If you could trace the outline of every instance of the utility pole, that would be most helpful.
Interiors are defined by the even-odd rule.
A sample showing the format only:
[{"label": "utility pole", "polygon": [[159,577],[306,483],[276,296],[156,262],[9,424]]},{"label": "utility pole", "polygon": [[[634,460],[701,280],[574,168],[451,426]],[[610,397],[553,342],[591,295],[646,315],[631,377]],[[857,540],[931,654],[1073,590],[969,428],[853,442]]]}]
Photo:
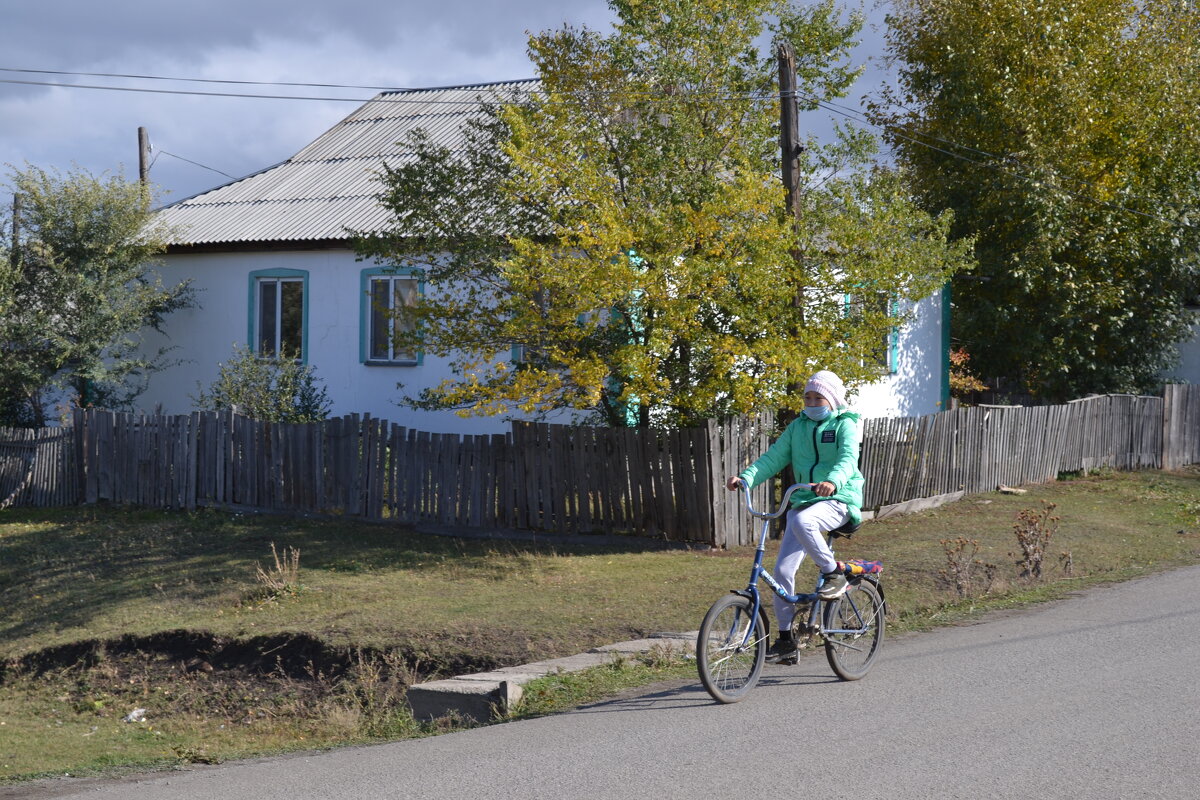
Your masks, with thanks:
[{"label": "utility pole", "polygon": [[798,111],[796,95],[796,74],[795,55],[791,43],[784,42],[779,44],[777,54],[779,78],[781,125],[780,135],[782,178],[786,191],[786,202],[788,210],[798,228],[801,216],[798,158],[804,149],[800,142],[798,127]]},{"label": "utility pole", "polygon": [[138,127],[139,176],[139,181],[143,187],[148,186],[149,174],[149,164],[150,146],[147,132],[145,127]]},{"label": "utility pole", "polygon": [[[798,127],[798,110],[796,94],[796,69],[794,49],[789,42],[780,42],[777,49],[780,101],[780,115],[781,176],[785,188],[787,213],[791,217],[794,234],[798,235],[801,221],[801,202],[799,158],[804,149],[800,142]],[[791,335],[798,337],[803,335],[804,305],[804,285],[796,285],[793,306],[797,311],[797,326]],[[781,429],[797,417],[794,411],[780,410],[777,416],[777,423]],[[794,396],[803,392],[803,383],[791,382],[788,386],[788,394]],[[793,258],[799,265],[802,255],[798,246],[792,246],[791,252]]]}]

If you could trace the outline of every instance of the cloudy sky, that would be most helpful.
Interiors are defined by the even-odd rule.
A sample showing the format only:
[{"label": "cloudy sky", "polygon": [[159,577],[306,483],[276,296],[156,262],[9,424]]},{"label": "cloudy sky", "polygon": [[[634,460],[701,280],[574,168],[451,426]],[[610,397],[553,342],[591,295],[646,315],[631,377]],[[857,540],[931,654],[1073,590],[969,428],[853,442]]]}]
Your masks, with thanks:
[{"label": "cloudy sky", "polygon": [[[608,30],[612,18],[604,0],[241,0],[208,0],[198,3],[175,0],[42,0],[33,3],[5,4],[0,32],[0,167],[6,177],[11,165],[66,169],[76,165],[94,173],[121,173],[136,179],[138,167],[137,128],[147,127],[153,149],[151,175],[163,203],[180,199],[285,160],[357,107],[355,102],[227,97],[71,88],[14,82],[62,83],[192,92],[311,96],[365,100],[375,90],[198,82],[194,79],[391,87],[445,86],[534,77],[525,53],[526,33],[573,24]],[[189,79],[193,82],[57,74],[53,72],[102,73]],[[864,60],[878,51],[879,32],[867,30],[862,55]],[[827,120],[807,120],[801,125],[828,126]]]}]

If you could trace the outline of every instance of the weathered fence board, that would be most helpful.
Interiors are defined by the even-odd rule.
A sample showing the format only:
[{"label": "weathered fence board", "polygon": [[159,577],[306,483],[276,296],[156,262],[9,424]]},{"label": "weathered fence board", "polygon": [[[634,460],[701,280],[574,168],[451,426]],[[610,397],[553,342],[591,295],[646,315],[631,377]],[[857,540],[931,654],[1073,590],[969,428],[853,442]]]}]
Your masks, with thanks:
[{"label": "weathered fence board", "polygon": [[1177,469],[1188,464],[1200,463],[1200,385],[1169,384],[1164,389],[1162,425],[1161,429],[1162,465],[1164,469]]},{"label": "weathered fence board", "polygon": [[0,509],[12,506],[49,506],[74,504],[80,502],[80,488],[78,482],[78,456],[77,445],[71,428],[49,428],[37,430],[0,428]]}]

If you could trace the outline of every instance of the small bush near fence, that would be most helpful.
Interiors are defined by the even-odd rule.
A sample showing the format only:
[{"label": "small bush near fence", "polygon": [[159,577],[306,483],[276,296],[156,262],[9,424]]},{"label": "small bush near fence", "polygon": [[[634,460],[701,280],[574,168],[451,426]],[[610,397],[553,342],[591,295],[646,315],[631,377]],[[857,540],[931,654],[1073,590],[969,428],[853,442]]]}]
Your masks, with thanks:
[{"label": "small bush near fence", "polygon": [[[77,413],[72,427],[34,431],[0,430],[0,502],[43,506],[106,501],[164,508],[222,507],[327,514],[455,528],[513,528],[554,533],[621,533],[729,547],[750,543],[755,533],[738,493],[726,492],[723,481],[766,450],[773,424],[769,415],[710,423],[706,428],[671,431],[592,428],[515,423],[510,434],[482,436],[428,433],[357,415],[305,424],[259,422],[224,411],[149,417],[90,410]],[[996,486],[1051,481],[1060,473],[1097,469],[1175,468],[1200,461],[1200,386],[1167,386],[1162,397],[1100,396],[1058,406],[965,408],[917,418],[880,418],[865,420],[860,465],[866,478],[865,509],[881,509],[921,498],[995,490]],[[770,486],[756,488],[755,506],[769,506]]]}]

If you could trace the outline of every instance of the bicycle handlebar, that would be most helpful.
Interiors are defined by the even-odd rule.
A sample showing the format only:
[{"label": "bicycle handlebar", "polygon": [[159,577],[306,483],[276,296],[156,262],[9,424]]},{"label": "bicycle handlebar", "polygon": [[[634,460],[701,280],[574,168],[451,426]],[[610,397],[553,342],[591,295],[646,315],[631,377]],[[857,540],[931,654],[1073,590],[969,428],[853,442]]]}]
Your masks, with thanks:
[{"label": "bicycle handlebar", "polygon": [[799,483],[789,486],[785,491],[779,507],[775,512],[761,512],[754,509],[749,486],[745,480],[738,479],[738,484],[742,491],[744,500],[751,515],[759,518],[768,519],[778,518],[787,510],[791,496],[797,489],[811,489],[817,485],[812,483]]}]

